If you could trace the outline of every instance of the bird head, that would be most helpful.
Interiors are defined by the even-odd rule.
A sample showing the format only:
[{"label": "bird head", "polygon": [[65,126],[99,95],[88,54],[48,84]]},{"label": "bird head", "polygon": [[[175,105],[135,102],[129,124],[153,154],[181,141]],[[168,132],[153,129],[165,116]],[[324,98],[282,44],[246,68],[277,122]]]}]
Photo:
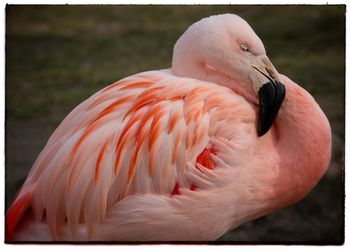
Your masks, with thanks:
[{"label": "bird head", "polygon": [[176,43],[174,49],[172,65],[172,70],[176,75],[210,81],[228,87],[241,95],[254,104],[259,104],[259,115],[257,129],[258,136],[264,135],[271,127],[285,96],[285,90],[284,86],[279,79],[279,74],[267,56],[263,43],[246,21],[237,15],[229,14],[223,14],[202,19],[189,27]]}]

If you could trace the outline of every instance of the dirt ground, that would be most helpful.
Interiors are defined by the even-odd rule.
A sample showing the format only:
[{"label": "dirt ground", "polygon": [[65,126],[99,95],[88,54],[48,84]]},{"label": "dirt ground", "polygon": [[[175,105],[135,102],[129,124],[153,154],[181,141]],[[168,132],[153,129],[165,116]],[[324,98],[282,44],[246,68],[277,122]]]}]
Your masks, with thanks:
[{"label": "dirt ground", "polygon": [[170,67],[172,47],[179,35],[193,22],[207,16],[220,13],[235,13],[246,19],[264,42],[270,58],[278,70],[287,75],[310,92],[325,112],[331,124],[333,149],[330,167],[326,174],[315,188],[303,200],[292,206],[246,224],[222,236],[217,243],[232,243],[341,244],[344,239],[344,180],[345,52],[345,6],[15,6],[11,5],[6,8],[6,128],[5,135],[6,143],[5,182],[7,207],[24,180],[34,161],[50,136],[61,120],[77,105],[99,89],[123,77],[142,71]]}]

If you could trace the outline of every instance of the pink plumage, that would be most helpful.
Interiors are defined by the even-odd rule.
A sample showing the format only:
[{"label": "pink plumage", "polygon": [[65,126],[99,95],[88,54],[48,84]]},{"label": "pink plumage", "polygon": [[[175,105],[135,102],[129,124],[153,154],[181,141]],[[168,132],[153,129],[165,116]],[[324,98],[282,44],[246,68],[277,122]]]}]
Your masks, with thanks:
[{"label": "pink plumage", "polygon": [[172,67],[168,69],[139,73],[121,80],[101,90],[76,107],[57,128],[36,160],[24,184],[6,214],[6,239],[22,241],[134,241],[185,240],[215,240],[226,232],[246,222],[292,204],[305,196],[316,184],[328,167],[331,151],[331,131],[327,118],[309,93],[286,77],[278,73],[267,57],[263,44],[248,24],[236,15],[226,14],[206,18],[192,25],[175,44]]}]

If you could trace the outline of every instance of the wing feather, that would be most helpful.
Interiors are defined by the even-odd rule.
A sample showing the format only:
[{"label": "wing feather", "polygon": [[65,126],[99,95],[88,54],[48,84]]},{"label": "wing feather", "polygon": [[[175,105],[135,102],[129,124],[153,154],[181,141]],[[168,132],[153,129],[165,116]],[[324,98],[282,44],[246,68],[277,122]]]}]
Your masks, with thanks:
[{"label": "wing feather", "polygon": [[[73,234],[78,223],[86,223],[89,236],[93,234],[95,225],[104,220],[109,208],[128,195],[152,193],[171,196],[175,186],[178,185],[182,188],[195,189],[194,181],[197,187],[210,186],[204,175],[203,166],[196,166],[196,158],[210,143],[212,137],[218,132],[226,137],[233,136],[229,128],[222,126],[220,122],[233,118],[227,115],[234,106],[225,104],[225,100],[229,99],[231,94],[227,89],[216,85],[187,78],[176,77],[166,71],[150,71],[126,78],[103,89],[82,103],[68,115],[53,134],[36,161],[23,187],[21,196],[30,191],[33,195],[31,199],[34,214],[37,219],[42,219],[45,211],[50,230],[55,237],[60,237],[62,225],[67,221],[71,226]],[[224,142],[220,142],[223,148],[227,147]]]}]

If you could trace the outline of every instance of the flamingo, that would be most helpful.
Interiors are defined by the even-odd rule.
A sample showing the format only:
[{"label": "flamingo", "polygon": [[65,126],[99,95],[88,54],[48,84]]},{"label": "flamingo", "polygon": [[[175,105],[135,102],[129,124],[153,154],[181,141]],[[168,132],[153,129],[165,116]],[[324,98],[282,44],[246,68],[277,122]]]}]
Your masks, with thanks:
[{"label": "flamingo", "polygon": [[205,18],[191,25],[177,41],[173,49],[172,68],[139,73],[125,78],[104,88],[76,107],[57,128],[36,160],[24,183],[6,214],[6,241],[211,241],[244,223],[290,205],[302,199],[317,183],[328,168],[331,154],[331,129],[326,116],[310,94],[287,77],[277,72],[267,55],[263,43],[246,21],[234,14],[224,14]]}]

